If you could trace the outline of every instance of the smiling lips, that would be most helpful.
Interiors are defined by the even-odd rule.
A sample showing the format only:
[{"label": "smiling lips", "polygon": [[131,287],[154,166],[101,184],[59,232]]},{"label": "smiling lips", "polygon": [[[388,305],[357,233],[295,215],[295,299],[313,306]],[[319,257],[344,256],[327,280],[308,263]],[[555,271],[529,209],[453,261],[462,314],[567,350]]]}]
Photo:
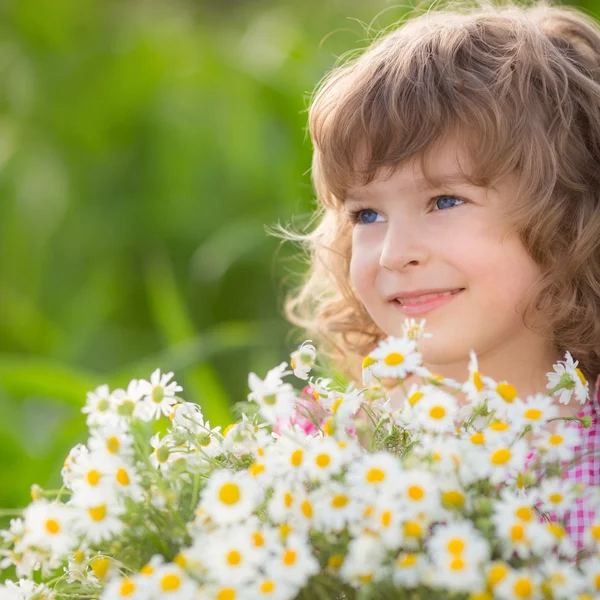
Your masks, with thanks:
[{"label": "smiling lips", "polygon": [[416,315],[428,312],[451,301],[454,297],[464,290],[464,288],[457,288],[446,290],[431,290],[433,291],[420,290],[398,294],[389,300],[404,313],[410,315]]}]

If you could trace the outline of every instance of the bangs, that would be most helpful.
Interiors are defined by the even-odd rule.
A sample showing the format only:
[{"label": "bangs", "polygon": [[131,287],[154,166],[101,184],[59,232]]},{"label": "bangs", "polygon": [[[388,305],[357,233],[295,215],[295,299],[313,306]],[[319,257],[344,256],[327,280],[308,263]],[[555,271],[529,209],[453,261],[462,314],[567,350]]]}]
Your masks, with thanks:
[{"label": "bangs", "polygon": [[[342,204],[348,189],[370,183],[383,169],[392,171],[407,161],[419,159],[425,180],[433,187],[439,186],[427,168],[429,153],[450,137],[457,141],[466,157],[470,159],[472,171],[463,175],[474,185],[490,186],[501,177],[522,167],[526,161],[529,146],[540,128],[536,113],[524,114],[523,103],[510,96],[515,93],[515,71],[525,72],[527,66],[519,63],[516,43],[504,30],[494,46],[484,43],[483,35],[472,18],[464,22],[460,15],[431,15],[423,22],[413,22],[385,37],[358,60],[337,70],[319,87],[309,114],[309,125],[315,152],[313,159],[313,175],[322,203],[333,208]],[[488,37],[494,37],[494,20],[488,16]]]}]

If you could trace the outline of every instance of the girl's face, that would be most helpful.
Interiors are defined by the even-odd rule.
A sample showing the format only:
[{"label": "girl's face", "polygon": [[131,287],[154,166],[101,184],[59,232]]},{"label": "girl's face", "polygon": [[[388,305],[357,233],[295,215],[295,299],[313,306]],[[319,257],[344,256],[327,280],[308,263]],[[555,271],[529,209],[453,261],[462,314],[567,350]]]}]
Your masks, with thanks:
[{"label": "girl's face", "polygon": [[[356,219],[352,236],[351,281],[358,296],[373,320],[386,335],[400,336],[405,318],[426,319],[426,330],[434,336],[419,343],[425,365],[465,365],[470,350],[474,350],[480,358],[508,357],[515,348],[532,347],[532,333],[526,329],[516,307],[542,272],[526,251],[516,232],[508,231],[503,221],[503,206],[511,201],[517,182],[512,176],[493,188],[475,187],[463,181],[451,180],[438,189],[427,189],[421,181],[422,173],[416,161],[399,169],[388,179],[378,178],[367,185],[349,190],[345,204],[349,216]],[[430,159],[434,176],[460,174],[459,163],[468,174],[468,163],[462,161],[457,145],[447,141]],[[407,298],[431,290],[446,290],[459,293],[441,299]],[[395,297],[417,304],[403,306]]]}]

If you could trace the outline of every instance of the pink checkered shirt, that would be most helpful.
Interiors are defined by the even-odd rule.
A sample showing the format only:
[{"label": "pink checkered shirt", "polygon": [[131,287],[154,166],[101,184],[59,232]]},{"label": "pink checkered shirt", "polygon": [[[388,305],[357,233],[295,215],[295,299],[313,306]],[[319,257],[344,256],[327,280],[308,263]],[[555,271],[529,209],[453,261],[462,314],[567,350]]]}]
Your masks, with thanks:
[{"label": "pink checkered shirt", "polygon": [[[582,417],[588,415],[592,417],[592,426],[585,430],[578,422],[568,422],[566,426],[580,429],[581,445],[575,448],[576,453],[582,452],[587,454],[580,462],[565,472],[564,478],[574,482],[581,483],[587,486],[600,486],[600,377],[598,377],[595,388],[592,392],[591,397],[583,406],[583,410],[579,412],[577,416]],[[587,499],[583,498],[576,500],[574,508],[566,512],[566,531],[576,545],[578,549],[582,547],[585,533],[596,518]]]}]

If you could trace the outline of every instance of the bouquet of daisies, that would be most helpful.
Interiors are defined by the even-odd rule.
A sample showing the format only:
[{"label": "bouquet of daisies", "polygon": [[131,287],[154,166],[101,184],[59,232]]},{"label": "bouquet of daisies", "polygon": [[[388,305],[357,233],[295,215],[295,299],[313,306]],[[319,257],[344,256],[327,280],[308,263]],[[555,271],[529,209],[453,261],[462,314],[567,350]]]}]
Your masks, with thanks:
[{"label": "bouquet of daisies", "polygon": [[[565,531],[564,513],[580,498],[600,509],[599,498],[560,476],[580,458],[575,423],[558,422],[551,433],[541,427],[559,416],[551,397],[558,394],[562,402],[587,399],[588,385],[568,353],[549,376],[548,393],[522,399],[507,381],[495,381],[479,373],[475,354],[471,359],[466,383],[435,376],[422,365],[417,343],[425,335],[422,324],[407,321],[403,337],[386,339],[364,360],[362,387],[340,387],[330,378],[309,377],[317,359],[314,346],[306,341],[290,358],[267,373],[264,379],[250,373],[248,401],[239,420],[222,431],[205,420],[198,405],[185,401],[172,373],[154,372],[149,381],[133,380],[126,390],[101,386],[89,394],[83,411],[87,416],[89,441],[72,449],[63,465],[61,490],[48,491],[32,487],[32,502],[0,534],[0,569],[15,568],[17,579],[0,585],[1,600],[57,599],[147,600],[364,599],[592,599],[600,594],[600,522],[592,526],[583,548],[576,548]],[[396,403],[381,380],[396,379]],[[294,377],[302,383],[296,388],[286,379]],[[420,383],[403,384],[409,375]],[[573,419],[589,427],[589,418]]]}]

